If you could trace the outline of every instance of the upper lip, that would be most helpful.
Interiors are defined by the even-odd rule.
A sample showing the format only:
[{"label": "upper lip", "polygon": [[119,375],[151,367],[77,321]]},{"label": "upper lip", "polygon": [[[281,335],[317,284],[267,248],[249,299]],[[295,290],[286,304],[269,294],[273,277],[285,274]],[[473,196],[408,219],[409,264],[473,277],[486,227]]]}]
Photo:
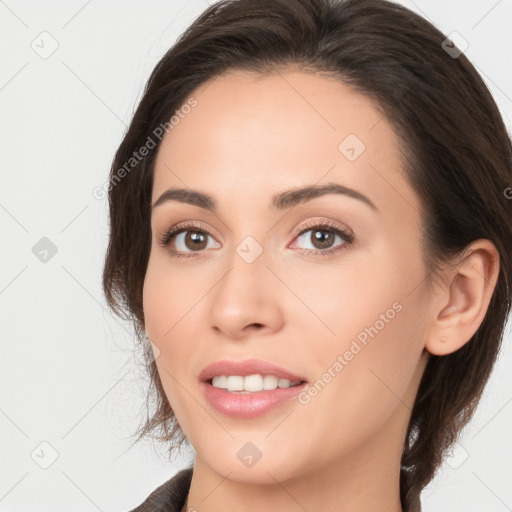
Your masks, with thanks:
[{"label": "upper lip", "polygon": [[300,382],[305,381],[306,379],[276,365],[272,363],[257,359],[247,359],[249,360],[237,361],[223,360],[217,361],[207,366],[200,372],[199,377],[200,381],[207,381],[216,376],[226,375],[237,376],[246,376],[254,374],[274,375],[279,378],[287,379],[293,382],[299,381]]}]

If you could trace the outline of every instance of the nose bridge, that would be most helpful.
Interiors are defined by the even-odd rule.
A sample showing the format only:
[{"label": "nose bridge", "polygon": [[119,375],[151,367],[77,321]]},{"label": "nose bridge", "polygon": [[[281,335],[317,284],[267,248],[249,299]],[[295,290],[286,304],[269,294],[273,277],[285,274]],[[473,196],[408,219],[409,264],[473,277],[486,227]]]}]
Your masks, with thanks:
[{"label": "nose bridge", "polygon": [[228,257],[229,272],[219,284],[219,292],[236,295],[232,298],[240,302],[247,302],[247,299],[258,301],[258,296],[262,291],[261,287],[266,284],[269,271],[267,267],[268,258],[262,244],[252,235],[248,235],[243,238],[241,242],[234,246],[231,256]]}]

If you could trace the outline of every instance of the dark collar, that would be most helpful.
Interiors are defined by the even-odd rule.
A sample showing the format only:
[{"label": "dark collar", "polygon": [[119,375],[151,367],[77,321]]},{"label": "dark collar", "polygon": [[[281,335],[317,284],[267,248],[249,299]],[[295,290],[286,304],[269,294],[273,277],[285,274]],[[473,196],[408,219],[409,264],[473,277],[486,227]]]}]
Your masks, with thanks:
[{"label": "dark collar", "polygon": [[158,487],[137,507],[129,512],[180,512],[186,500],[190,487],[193,469],[193,466],[182,470]]}]

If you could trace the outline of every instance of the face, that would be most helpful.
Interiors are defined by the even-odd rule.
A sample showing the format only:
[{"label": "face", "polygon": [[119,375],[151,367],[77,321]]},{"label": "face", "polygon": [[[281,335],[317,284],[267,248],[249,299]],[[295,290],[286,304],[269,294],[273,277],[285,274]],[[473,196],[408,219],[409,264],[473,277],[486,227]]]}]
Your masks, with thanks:
[{"label": "face", "polygon": [[[417,388],[426,361],[425,340],[428,293],[420,243],[419,200],[405,179],[395,136],[387,121],[369,100],[335,79],[289,70],[263,77],[237,71],[224,74],[194,91],[195,106],[164,137],[156,159],[152,200],[154,204],[171,187],[210,195],[216,209],[205,208],[173,195],[152,208],[152,243],[143,294],[146,333],[156,348],[158,371],[168,399],[183,430],[196,452],[196,462],[235,480],[269,482],[269,473],[280,481],[327,467],[372,459],[378,451],[383,459],[399,455]],[[199,374],[207,366],[219,360],[240,361],[256,358],[276,365],[304,379],[300,394],[252,417],[235,417],[217,410],[206,396]],[[282,194],[306,187],[322,187],[332,185],[330,193]],[[251,468],[241,462],[241,448],[261,457]],[[165,235],[176,227],[173,237]]]}]

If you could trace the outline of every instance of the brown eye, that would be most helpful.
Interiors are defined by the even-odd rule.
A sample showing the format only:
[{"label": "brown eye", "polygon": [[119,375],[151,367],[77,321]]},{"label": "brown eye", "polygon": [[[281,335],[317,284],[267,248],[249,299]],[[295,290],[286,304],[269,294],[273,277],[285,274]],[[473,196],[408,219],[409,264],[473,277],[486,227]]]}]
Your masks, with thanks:
[{"label": "brown eye", "polygon": [[[353,235],[346,230],[330,223],[316,223],[316,224],[301,231],[297,236],[299,248],[309,250],[315,254],[326,255],[336,252],[346,245],[351,245],[354,241]],[[334,245],[337,238],[342,242]],[[307,247],[309,243],[312,247]]]},{"label": "brown eye", "polygon": [[192,250],[202,250],[206,248],[208,235],[202,232],[196,231],[184,231],[185,236],[183,239],[183,243],[186,248]]},{"label": "brown eye", "polygon": [[[214,239],[208,232],[202,229],[190,229],[196,227],[194,225],[180,227],[178,226],[173,227],[162,236],[160,240],[160,245],[164,247],[170,246],[170,251],[173,256],[180,257],[198,256],[200,253],[208,248],[208,238]],[[197,255],[193,253],[198,253]]]},{"label": "brown eye", "polygon": [[314,229],[316,230],[308,230],[312,233],[309,238],[315,248],[320,249],[325,249],[330,247],[334,241],[336,236],[334,233],[324,230]]}]

